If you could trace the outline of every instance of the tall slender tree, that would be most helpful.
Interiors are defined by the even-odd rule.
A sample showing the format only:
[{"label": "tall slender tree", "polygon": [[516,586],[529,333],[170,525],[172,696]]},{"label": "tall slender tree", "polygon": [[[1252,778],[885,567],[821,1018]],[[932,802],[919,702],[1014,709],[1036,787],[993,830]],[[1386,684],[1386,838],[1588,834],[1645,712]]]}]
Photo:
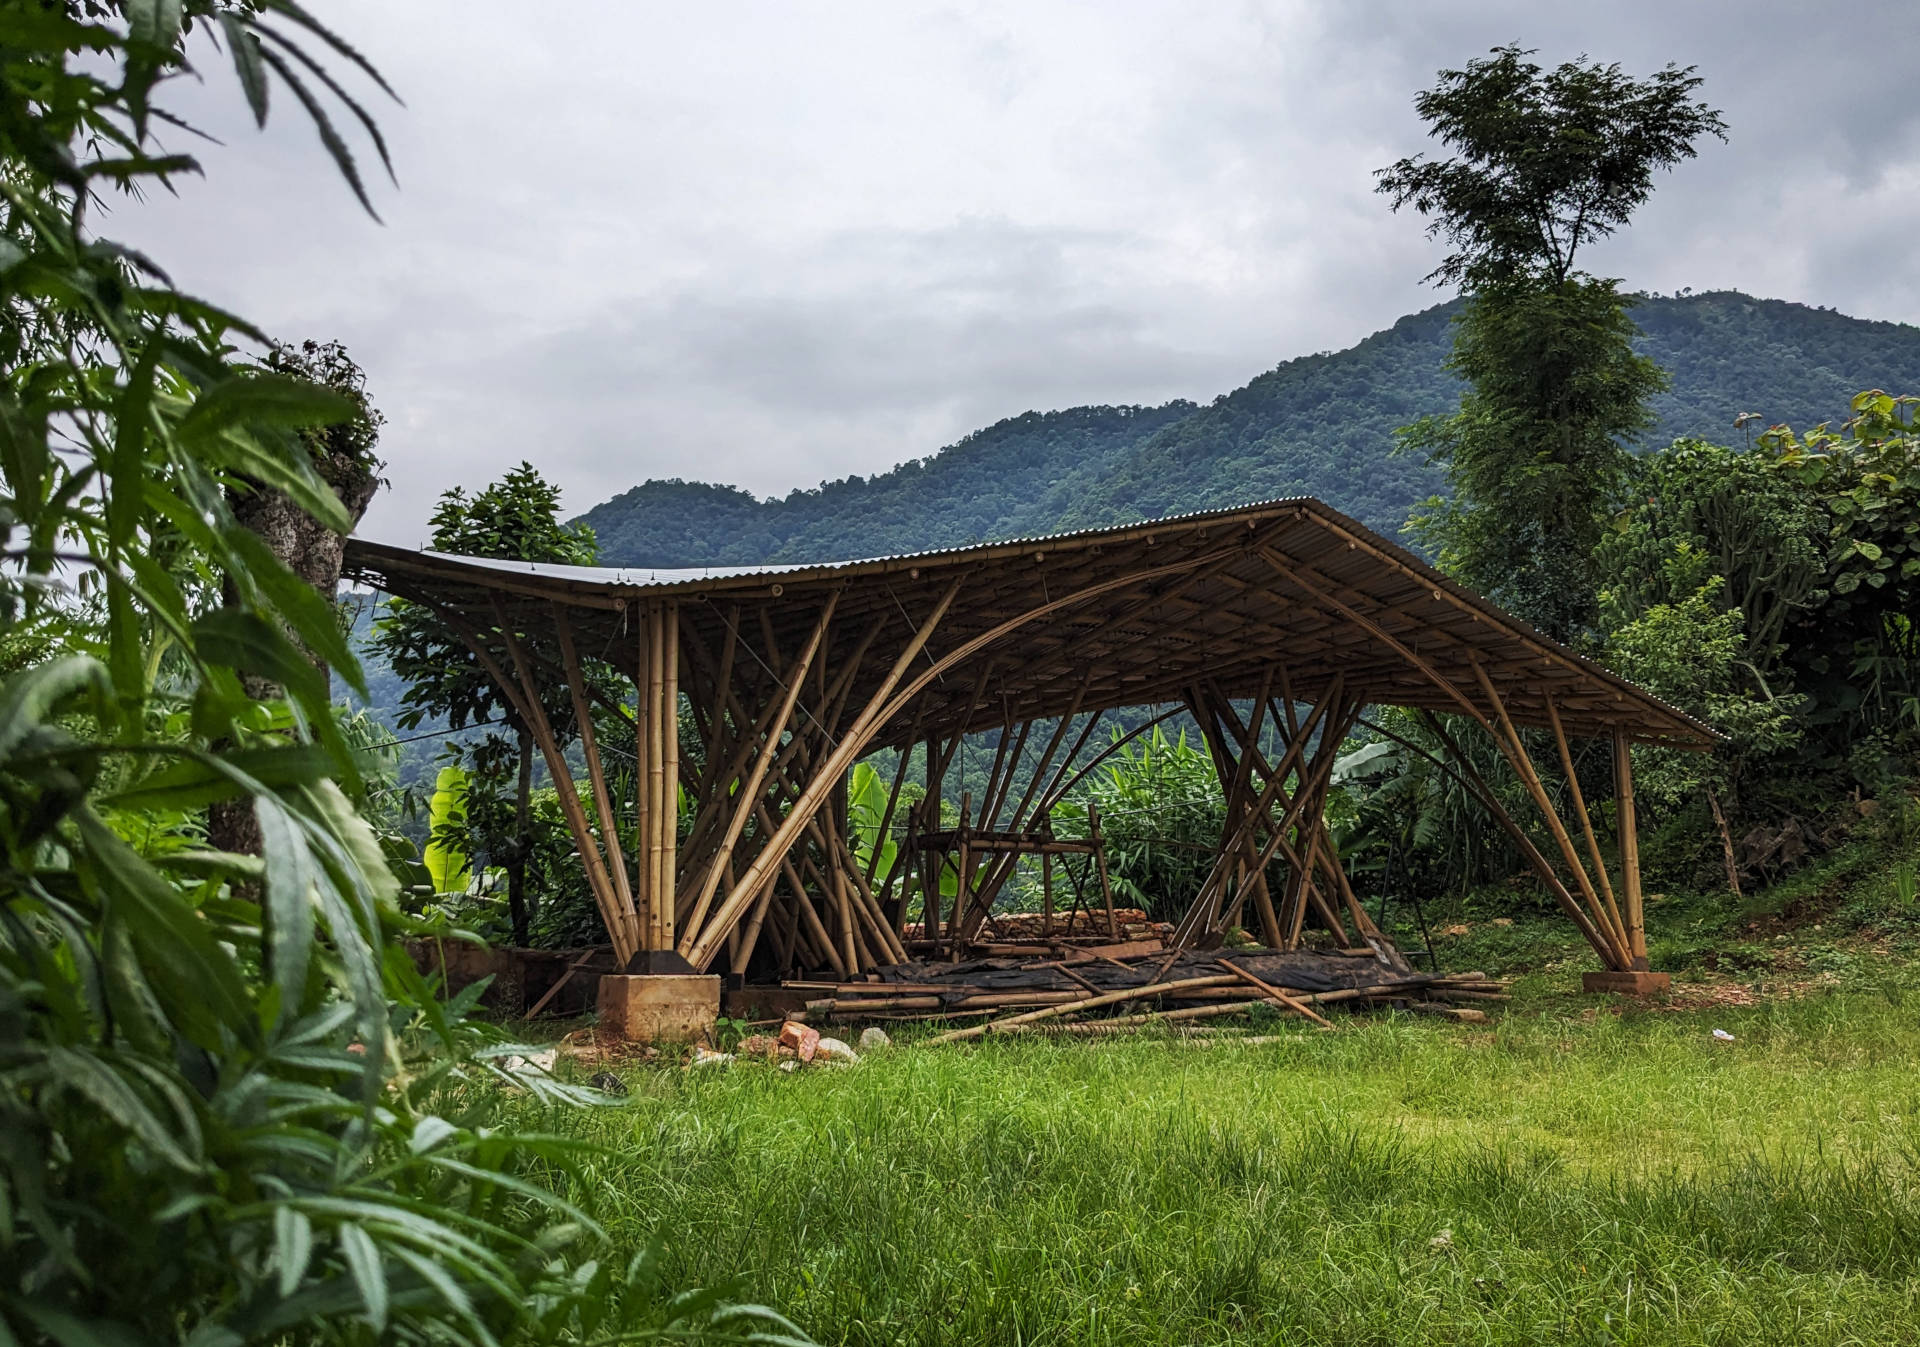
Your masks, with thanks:
[{"label": "tall slender tree", "polygon": [[1583,58],[1546,71],[1515,45],[1449,72],[1415,99],[1416,109],[1454,158],[1407,157],[1379,172],[1379,190],[1430,220],[1429,233],[1453,248],[1427,279],[1460,286],[1465,296],[1449,366],[1468,383],[1457,413],[1418,421],[1403,432],[1403,442],[1445,466],[1453,497],[1430,502],[1412,525],[1449,568],[1563,641],[1590,628],[1595,614],[1593,550],[1632,441],[1652,423],[1646,400],[1666,385],[1664,372],[1631,349],[1636,330],[1617,282],[1578,270],[1582,248],[1621,229],[1652,192],[1654,173],[1694,156],[1697,140],[1725,134],[1721,116],[1694,96],[1702,81],[1691,68],[1667,67],[1645,81]]}]

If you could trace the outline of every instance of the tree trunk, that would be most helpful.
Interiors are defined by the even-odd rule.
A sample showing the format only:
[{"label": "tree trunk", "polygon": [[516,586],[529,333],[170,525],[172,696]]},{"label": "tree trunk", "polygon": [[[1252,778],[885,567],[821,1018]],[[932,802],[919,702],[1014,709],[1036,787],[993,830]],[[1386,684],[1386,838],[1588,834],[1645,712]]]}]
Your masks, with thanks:
[{"label": "tree trunk", "polygon": [[[345,536],[319,523],[280,492],[253,486],[231,489],[228,500],[237,523],[258,535],[280,561],[332,603],[337,593],[343,561]],[[315,464],[356,525],[363,516],[380,484],[371,464],[328,453],[310,444]],[[261,838],[250,797],[217,802],[208,808],[208,842],[214,849],[253,855],[261,853]],[[254,675],[242,675],[243,688],[253,700],[273,700],[285,695],[280,685]],[[324,676],[330,672],[318,655],[302,646],[303,651]]]},{"label": "tree trunk", "polygon": [[1722,842],[1724,862],[1730,890],[1736,898],[1742,898],[1736,854],[1727,819],[1713,789],[1709,786],[1706,790],[1706,796]]},{"label": "tree trunk", "polygon": [[507,866],[507,889],[512,938],[515,945],[524,949],[529,943],[529,912],[527,906],[525,884],[528,857],[532,847],[530,808],[533,742],[528,730],[519,730],[519,759],[516,798],[514,845]]}]

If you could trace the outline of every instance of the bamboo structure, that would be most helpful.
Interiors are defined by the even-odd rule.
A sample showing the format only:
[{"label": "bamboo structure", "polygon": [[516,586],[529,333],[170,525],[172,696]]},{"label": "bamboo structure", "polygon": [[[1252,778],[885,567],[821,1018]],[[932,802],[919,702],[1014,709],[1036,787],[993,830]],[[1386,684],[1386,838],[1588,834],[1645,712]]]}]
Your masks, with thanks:
[{"label": "bamboo structure", "polygon": [[[995,902],[1032,857],[1051,924],[1057,880],[1111,940],[1119,937],[1099,815],[1083,837],[1055,836],[1052,811],[1098,763],[1154,724],[1184,713],[1199,726],[1226,803],[1226,821],[1204,881],[1185,901],[1174,944],[1208,950],[1241,925],[1274,950],[1295,950],[1313,929],[1408,972],[1357,899],[1323,816],[1335,755],[1369,706],[1403,706],[1425,714],[1465,779],[1611,972],[1646,969],[1646,945],[1632,784],[1632,746],[1710,747],[1713,731],[1555,643],[1318,501],[1292,500],[1081,533],[858,563],[689,571],[612,570],[473,560],[350,541],[347,575],[437,610],[537,744],[619,961],[633,971],[713,970],[770,979],[810,971],[849,981],[909,958],[908,921],[918,909],[917,949],[952,953],[993,935]],[[878,750],[896,751],[877,834],[901,839],[895,862],[883,870],[874,820],[850,818],[845,780],[855,763]],[[1579,742],[1603,745],[1614,771],[1614,873],[1575,766]],[[1526,794],[1520,817],[1478,775],[1451,735],[1466,728],[1490,737]],[[992,766],[952,787],[968,748],[992,734]],[[611,763],[606,734],[632,735],[632,763]],[[1126,734],[1095,734],[1131,707]],[[608,677],[624,678],[631,696],[610,695]],[[925,792],[909,799],[917,765]]]}]

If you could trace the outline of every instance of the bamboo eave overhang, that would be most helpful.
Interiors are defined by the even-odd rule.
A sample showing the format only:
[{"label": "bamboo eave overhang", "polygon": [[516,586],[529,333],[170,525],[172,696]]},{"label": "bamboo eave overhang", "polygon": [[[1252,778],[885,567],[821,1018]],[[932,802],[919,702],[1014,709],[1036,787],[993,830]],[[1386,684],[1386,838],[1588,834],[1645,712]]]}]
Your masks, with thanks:
[{"label": "bamboo eave overhang", "polygon": [[1440,712],[1460,710],[1460,691],[1491,683],[1516,724],[1589,736],[1621,735],[1636,743],[1705,750],[1722,738],[1716,732],[1448,579],[1415,555],[1315,499],[1292,498],[1100,529],[858,561],[676,570],[568,567],[457,557],[352,539],[344,574],[392,594],[452,611],[479,633],[565,609],[583,652],[624,664],[639,605],[673,598],[683,627],[712,649],[730,634],[742,648],[792,652],[804,645],[828,596],[838,595],[822,668],[855,667],[850,695],[858,705],[930,611],[951,595],[936,641],[919,657],[919,668],[940,671],[873,734],[872,747],[1083,712],[1169,701],[1201,681],[1233,699],[1256,696],[1276,661],[1285,663],[1292,699],[1311,701],[1340,677],[1354,700]]}]

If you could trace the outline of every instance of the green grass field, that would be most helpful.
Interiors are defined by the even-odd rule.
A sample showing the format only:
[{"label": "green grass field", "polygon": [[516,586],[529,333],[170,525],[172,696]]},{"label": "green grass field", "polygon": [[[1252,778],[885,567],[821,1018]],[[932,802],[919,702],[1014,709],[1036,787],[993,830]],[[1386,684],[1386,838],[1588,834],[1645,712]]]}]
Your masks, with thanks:
[{"label": "green grass field", "polygon": [[1878,854],[1837,854],[1776,891],[1738,906],[1709,897],[1656,905],[1656,964],[1679,970],[1672,1001],[1653,1009],[1577,995],[1578,969],[1592,962],[1552,919],[1484,920],[1458,909],[1437,948],[1442,965],[1513,976],[1517,999],[1486,1026],[1376,1013],[1340,1018],[1337,1032],[1269,1023],[1259,1046],[1172,1039],[1003,1039],[980,1045],[897,1046],[851,1067],[782,1073],[766,1062],[631,1068],[626,1106],[523,1120],[585,1136],[604,1148],[572,1196],[605,1223],[624,1254],[660,1237],[672,1285],[726,1284],[789,1315],[825,1343],[1476,1343],[1913,1343],[1920,1338],[1920,914],[1892,888]]},{"label": "green grass field", "polygon": [[783,1310],[825,1342],[874,1343],[1895,1343],[1920,1335],[1920,1076],[1920,1017],[1883,994],[1838,994],[1755,1008],[1702,1012],[1516,1013],[1487,1028],[1379,1015],[1253,1047],[1171,1041],[1005,1041],[978,1048],[897,1048],[849,1068],[783,1074],[766,1064],[632,1071],[629,1106],[563,1119],[608,1149],[578,1193],[626,1246],[663,1236],[680,1285],[738,1279],[742,1293]]}]

